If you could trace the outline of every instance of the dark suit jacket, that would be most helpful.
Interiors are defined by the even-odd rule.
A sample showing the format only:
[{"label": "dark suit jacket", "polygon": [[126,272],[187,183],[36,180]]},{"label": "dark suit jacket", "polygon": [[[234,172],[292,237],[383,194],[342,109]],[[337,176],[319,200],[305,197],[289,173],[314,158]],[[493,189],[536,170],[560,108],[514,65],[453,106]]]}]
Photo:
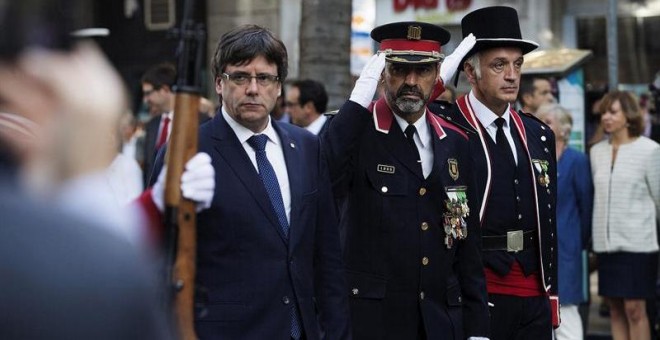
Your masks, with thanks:
[{"label": "dark suit jacket", "polygon": [[[464,339],[468,336],[488,336],[489,324],[484,276],[479,247],[480,232],[476,215],[476,195],[470,169],[469,144],[464,132],[427,111],[427,119],[432,131],[434,159],[432,173],[425,179],[416,172],[419,166],[405,137],[386,103],[382,100],[375,104],[374,113],[350,101],[346,102],[331,122],[326,133],[321,136],[328,155],[335,195],[343,211],[340,228],[345,237],[345,257],[349,286],[351,321],[356,339],[418,339],[419,324],[423,322],[427,339]],[[450,250],[445,244],[445,222],[447,189],[464,187],[472,213],[467,217],[468,231],[467,240],[455,240]]]},{"label": "dark suit jacket", "polygon": [[326,339],[344,339],[349,336],[348,311],[344,274],[337,225],[330,184],[317,137],[302,129],[288,124],[271,121],[281,140],[289,178],[291,195],[290,232],[288,240],[284,236],[266,191],[256,170],[238,139],[222,115],[218,114],[215,118],[201,126],[199,134],[199,151],[210,154],[216,173],[216,189],[211,207],[198,215],[196,323],[196,331],[200,339],[290,339],[290,303],[297,303],[302,319],[306,340],[320,339],[323,331]]},{"label": "dark suit jacket", "polygon": [[[544,289],[551,295],[557,295],[557,251],[556,226],[556,164],[554,135],[549,127],[531,115],[510,110],[512,127],[517,129],[517,135],[521,136],[521,142],[530,163],[530,173],[535,182],[520,184],[533,187],[535,209],[538,216],[535,227],[540,237],[540,247],[538,247],[538,257],[542,264],[540,273]],[[490,138],[487,133],[479,124],[466,95],[457,99],[456,105],[451,106],[439,105],[431,105],[430,109],[474,130],[475,133],[471,134],[471,151],[473,158],[480,202],[479,213],[482,225],[488,226],[488,221],[484,219],[488,205],[491,182],[498,179],[491,176],[491,170],[485,138]],[[541,169],[533,165],[532,159],[548,161],[548,172],[551,181],[547,187],[538,182]]]},{"label": "dark suit jacket", "polygon": [[17,188],[0,181],[0,275],[0,334],[3,339],[53,339],[57,340],[80,339],[135,339],[172,339],[171,329],[159,298],[160,291],[154,283],[153,270],[140,261],[136,249],[105,229],[31,201],[17,193]]}]

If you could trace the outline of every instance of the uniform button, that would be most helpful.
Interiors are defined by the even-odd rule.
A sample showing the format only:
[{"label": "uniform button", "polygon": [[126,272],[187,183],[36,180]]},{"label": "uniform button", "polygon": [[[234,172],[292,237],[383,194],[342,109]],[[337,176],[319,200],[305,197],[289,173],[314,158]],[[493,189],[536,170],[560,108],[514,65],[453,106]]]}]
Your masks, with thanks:
[{"label": "uniform button", "polygon": [[424,231],[428,230],[428,224],[427,222],[423,222],[421,225],[421,229]]},{"label": "uniform button", "polygon": [[551,204],[548,204],[548,209],[551,209],[552,205],[551,207]]},{"label": "uniform button", "polygon": [[544,141],[546,141],[547,137],[546,139],[546,136],[541,136],[541,140]]},{"label": "uniform button", "polygon": [[549,189],[547,189],[547,194],[550,195],[551,194],[551,190]]},{"label": "uniform button", "polygon": [[519,183],[518,179],[514,179],[514,184],[517,184],[515,185],[519,184]]},{"label": "uniform button", "polygon": [[358,295],[359,291],[358,288],[353,288],[351,292],[353,296],[354,295]]},{"label": "uniform button", "polygon": [[462,298],[460,295],[458,298],[458,302],[461,303],[462,302]]},{"label": "uniform button", "polygon": [[542,130],[545,130],[545,126],[541,125],[543,126],[541,126]]},{"label": "uniform button", "polygon": [[552,218],[549,218],[548,222],[549,220],[549,223],[552,223]]},{"label": "uniform button", "polygon": [[518,220],[521,220],[522,218],[522,214],[518,214]]},{"label": "uniform button", "polygon": [[419,194],[420,196],[424,196],[427,191],[427,189],[423,187],[419,189]]},{"label": "uniform button", "polygon": [[549,268],[552,268],[552,263],[549,263]]},{"label": "uniform button", "polygon": [[284,296],[283,298],[282,296],[282,302],[286,305],[288,305],[290,302],[290,300],[288,296]]},{"label": "uniform button", "polygon": [[551,233],[551,238],[554,238],[554,233]]},{"label": "uniform button", "polygon": [[425,296],[425,294],[422,290],[419,295],[420,296],[420,300],[424,300]]},{"label": "uniform button", "polygon": [[521,200],[520,196],[516,196],[516,199],[519,203]]},{"label": "uniform button", "polygon": [[549,152],[548,148],[544,148],[544,152],[546,153],[550,153]]},{"label": "uniform button", "polygon": [[382,186],[384,187],[381,187],[381,192],[386,193],[388,192],[388,188],[386,186]]},{"label": "uniform button", "polygon": [[424,266],[428,265],[429,261],[428,257],[423,257],[422,259],[422,263]]}]

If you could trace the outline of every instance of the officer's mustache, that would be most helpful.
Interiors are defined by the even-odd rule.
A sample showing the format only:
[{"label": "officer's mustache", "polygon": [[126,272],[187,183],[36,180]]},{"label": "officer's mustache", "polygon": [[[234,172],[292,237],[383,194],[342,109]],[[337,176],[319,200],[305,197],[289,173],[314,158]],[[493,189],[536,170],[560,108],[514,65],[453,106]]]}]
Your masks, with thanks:
[{"label": "officer's mustache", "polygon": [[406,95],[416,95],[420,97],[421,98],[423,98],[423,94],[421,90],[416,86],[403,85],[397,92],[397,97],[400,97]]}]

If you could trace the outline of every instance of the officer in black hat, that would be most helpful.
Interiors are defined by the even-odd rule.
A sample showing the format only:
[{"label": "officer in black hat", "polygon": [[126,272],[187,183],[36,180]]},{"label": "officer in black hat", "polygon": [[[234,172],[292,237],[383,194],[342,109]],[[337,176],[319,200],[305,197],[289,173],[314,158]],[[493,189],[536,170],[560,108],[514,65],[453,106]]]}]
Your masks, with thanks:
[{"label": "officer in black hat", "polygon": [[491,340],[526,339],[551,340],[553,326],[559,323],[557,292],[557,249],[555,217],[556,183],[555,140],[550,128],[530,114],[514,111],[510,104],[515,102],[519,86],[524,55],[538,47],[537,43],[522,39],[517,13],[513,8],[497,6],[479,9],[468,14],[462,19],[462,35],[474,34],[476,43],[460,65],[471,85],[471,93],[458,99],[455,106],[448,110],[433,105],[430,110],[448,115],[452,120],[475,130],[470,135],[474,169],[480,203],[477,211],[481,224],[484,261],[489,297],[492,330]]},{"label": "officer in black hat", "polygon": [[[322,140],[326,147],[335,196],[342,211],[340,226],[343,233],[353,332],[354,339],[483,339],[490,333],[484,276],[479,247],[480,235],[477,217],[476,192],[473,184],[468,139],[465,131],[428,111],[426,106],[434,89],[455,72],[457,64],[474,43],[474,38],[467,38],[447,60],[454,65],[445,73],[441,46],[449,41],[450,33],[435,25],[417,22],[397,22],[375,28],[370,34],[380,45],[379,51],[364,68],[350,97],[330,124]],[[382,97],[372,102],[377,85],[381,86]]]}]

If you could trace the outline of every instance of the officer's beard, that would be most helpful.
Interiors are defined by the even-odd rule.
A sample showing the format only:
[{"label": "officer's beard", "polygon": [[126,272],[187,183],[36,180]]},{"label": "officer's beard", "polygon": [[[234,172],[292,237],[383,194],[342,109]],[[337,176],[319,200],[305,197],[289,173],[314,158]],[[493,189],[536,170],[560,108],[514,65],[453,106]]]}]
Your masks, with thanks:
[{"label": "officer's beard", "polygon": [[[417,86],[409,86],[404,84],[399,89],[396,94],[395,94],[390,91],[387,92],[388,100],[392,105],[392,110],[399,116],[403,118],[419,113],[424,109],[424,105],[428,99]],[[420,97],[416,99],[405,97],[409,95],[414,95]]]}]

